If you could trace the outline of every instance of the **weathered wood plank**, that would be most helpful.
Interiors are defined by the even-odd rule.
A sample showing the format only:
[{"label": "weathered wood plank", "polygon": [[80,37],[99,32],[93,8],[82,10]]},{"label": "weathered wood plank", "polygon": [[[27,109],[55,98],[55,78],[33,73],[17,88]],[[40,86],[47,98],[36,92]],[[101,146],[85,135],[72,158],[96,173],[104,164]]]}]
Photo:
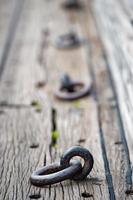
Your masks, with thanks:
[{"label": "weathered wood plank", "polygon": [[[57,150],[53,150],[52,155],[49,148],[50,140],[49,138],[46,145],[43,141],[45,140],[43,133],[45,131],[45,137],[50,137],[50,106],[46,103],[46,107],[44,104],[44,109],[41,114],[36,113],[27,106],[29,108],[23,108],[17,111],[15,107],[11,112],[10,107],[5,108],[7,115],[3,115],[3,119],[1,126],[1,130],[3,133],[1,136],[1,141],[5,140],[2,146],[3,152],[11,147],[10,158],[16,157],[12,159],[11,166],[7,163],[3,174],[1,171],[1,178],[2,182],[1,187],[1,192],[3,189],[3,185],[7,185],[8,189],[6,193],[7,187],[1,195],[3,199],[17,199],[15,198],[24,199],[28,198],[29,194],[37,193],[38,189],[31,188],[28,182],[31,169],[41,165],[46,154],[46,163],[53,161],[56,159],[59,160],[59,155],[64,151],[66,147],[76,144],[82,135],[82,129],[85,128],[84,137],[88,134],[88,129],[93,130],[89,134],[93,135],[94,141],[90,138],[86,143],[86,146],[90,148],[95,157],[95,166],[92,175],[98,178],[96,181],[92,178],[89,183],[73,184],[66,188],[64,183],[61,187],[54,187],[47,189],[43,189],[41,192],[42,198],[49,199],[59,198],[63,199],[80,199],[82,195],[82,192],[87,191],[94,196],[93,198],[97,199],[102,198],[107,199],[108,194],[104,176],[104,170],[102,162],[102,154],[99,155],[95,152],[100,152],[100,146],[97,126],[92,125],[97,115],[95,100],[92,98],[89,100],[83,101],[83,106],[87,104],[88,109],[83,113],[84,119],[80,113],[77,116],[75,113],[63,110],[61,111],[62,106],[57,103],[58,110],[59,114],[58,113],[60,132],[66,132],[61,134],[60,141],[67,137],[68,133],[72,134],[75,123],[79,124],[75,133],[77,137],[73,137],[73,141],[69,140],[67,146],[61,142],[62,145]],[[44,74],[43,70],[39,64],[37,58],[38,48],[40,45],[41,34],[43,29],[43,17],[50,17],[50,13],[46,16],[47,13],[42,10],[42,13],[40,10],[40,5],[44,10],[44,2],[40,0],[40,2],[28,1],[25,5],[25,10],[14,42],[14,46],[11,53],[4,72],[0,88],[1,97],[1,101],[7,101],[10,105],[22,104],[26,105],[30,103],[36,93],[34,88],[36,81],[42,79]],[[81,78],[80,74],[82,73],[83,78],[86,74],[86,79],[89,79],[86,72],[87,68],[84,57],[84,48],[81,48],[81,50],[75,51],[74,56],[75,58],[69,59],[67,65],[72,65],[77,56],[81,54],[81,64],[75,63],[77,67],[77,73],[69,67],[70,73]],[[29,151],[30,138],[35,141],[36,131],[38,132],[37,138],[39,138],[40,143],[36,153],[30,155],[30,149]],[[61,52],[57,52],[54,47],[51,46],[48,51],[50,60],[54,62],[54,56],[61,56]],[[50,79],[52,75],[55,65],[52,66],[48,59],[49,74],[50,84],[54,81],[57,83],[57,78]],[[69,128],[68,132],[66,130],[66,122],[61,120],[61,114],[66,115],[66,120],[69,125],[69,119],[72,124],[67,128]],[[66,65],[62,66],[64,62],[60,58],[56,64],[60,63],[59,67],[66,69]],[[93,109],[93,114],[91,119],[88,118],[88,110]],[[47,98],[46,100],[42,90],[39,94],[45,102],[47,102]],[[7,139],[4,139],[4,127],[7,127]],[[53,13],[52,8],[53,4],[49,3],[53,16],[56,15],[56,9]],[[36,25],[34,22],[34,17],[37,17],[38,29],[36,29]],[[3,176],[9,173],[10,177],[4,180]],[[14,177],[20,177],[14,180],[14,185],[12,182]],[[78,194],[74,196],[73,191],[78,192]],[[58,67],[55,71],[59,76]],[[78,123],[81,119],[84,123],[80,124]],[[43,123],[44,117],[48,119]],[[81,66],[82,64],[84,67],[84,72]],[[97,151],[95,150],[94,146],[97,146]],[[22,33],[22,29],[24,29],[25,33]],[[30,116],[28,121],[26,116]],[[8,169],[8,165],[9,165],[12,169]],[[10,174],[11,170],[15,173]],[[62,18],[62,21],[67,17]],[[30,5],[32,9],[29,10]],[[56,26],[53,24],[52,28]],[[6,125],[7,120],[9,124]],[[35,35],[32,35],[33,31]],[[65,58],[65,52],[63,52]],[[35,127],[33,125],[35,121]],[[42,122],[43,126],[40,126]],[[64,194],[70,194],[69,196]],[[19,46],[19,52],[18,49],[18,44]],[[68,56],[69,58],[70,52]]]},{"label": "weathered wood plank", "polygon": [[119,1],[119,6],[121,6],[124,12],[125,12],[129,19],[132,24],[133,16],[133,2],[129,0],[125,1],[127,0],[121,0],[123,1]]},{"label": "weathered wood plank", "polygon": [[[125,170],[127,169],[125,155],[121,142],[118,111],[113,107],[114,99],[114,95],[109,78],[106,61],[103,55],[105,53],[102,46],[95,26],[95,22],[91,12],[91,4],[87,1],[82,1],[85,5],[84,10],[79,12],[65,12],[60,6],[61,1],[56,1],[30,0],[25,2],[19,26],[13,43],[13,47],[6,64],[0,86],[0,102],[4,102],[0,106],[1,110],[0,121],[0,140],[1,144],[0,149],[0,167],[0,174],[1,178],[0,191],[0,199],[25,199],[34,198],[33,194],[40,195],[40,199],[83,199],[82,193],[86,192],[90,194],[90,199],[115,199],[114,193],[117,199],[125,199]],[[36,188],[30,185],[29,180],[31,172],[41,165],[59,161],[61,155],[67,147],[78,144],[88,147],[94,156],[95,161],[94,168],[89,177],[86,181],[80,182],[67,181],[54,186],[41,189]],[[89,82],[93,81],[96,87],[96,99],[92,96],[73,103],[63,103],[56,100],[53,95],[55,89],[59,83],[59,76],[64,71],[68,72],[74,79],[79,79],[85,82]],[[69,30],[72,26],[80,36],[90,39],[83,46],[75,50],[67,51],[57,50],[53,43],[56,36]],[[51,147],[51,110],[53,106],[56,110],[57,114],[56,123],[60,135],[57,141],[57,147]],[[40,112],[36,112],[36,108],[30,106],[32,100],[37,99],[41,103]],[[36,89],[36,83],[43,80],[47,82],[46,86],[41,89]],[[38,148],[28,148],[35,143]],[[5,101],[8,105],[3,105]]]},{"label": "weathered wood plank", "polygon": [[[1,44],[2,45],[4,41],[5,37],[6,33],[7,35],[7,31],[9,24],[10,20],[13,10],[15,0],[10,0],[12,1],[6,0],[4,1],[0,1],[0,40]],[[1,52],[2,50],[2,46],[1,46],[0,51]]]},{"label": "weathered wood plank", "polygon": [[[119,104],[118,109],[119,116],[122,115],[122,120],[119,121],[121,129],[121,135],[122,141],[124,145],[124,149],[126,153],[126,158],[127,168],[126,177],[127,191],[132,187],[132,182],[131,178],[132,174],[130,160],[130,158],[132,162],[132,143],[131,145],[132,137],[132,111],[131,113],[132,106],[132,102],[131,98],[132,94],[132,83],[131,79],[132,75],[132,51],[128,51],[127,49],[130,45],[132,33],[132,29],[130,21],[126,18],[125,14],[121,8],[116,1],[112,1],[106,2],[101,1],[98,3],[97,1],[94,5],[95,15],[101,36],[105,49],[105,53],[107,57],[109,69],[111,71],[113,79],[112,82],[115,93],[115,97]],[[129,194],[127,198],[132,198]],[[124,136],[126,132],[126,137]]]},{"label": "weathered wood plank", "polygon": [[[0,107],[1,111],[0,130],[1,151],[0,166],[2,166],[0,170],[1,177],[0,192],[0,199],[29,199],[29,196],[36,192],[36,194],[40,193],[38,189],[36,191],[30,186],[29,179],[31,173],[38,165],[42,165],[45,161],[45,153],[49,148],[49,144],[51,139],[50,134],[51,127],[50,120],[50,111],[48,102],[45,97],[45,95],[40,95],[35,86],[36,82],[43,77],[43,71],[38,65],[34,65],[37,58],[38,48],[40,45],[41,33],[43,28],[42,20],[45,13],[40,12],[40,7],[36,5],[40,2],[32,1],[27,1],[24,9],[23,16],[19,25],[17,33],[14,42],[14,44],[2,77],[0,87],[0,102],[3,103]],[[36,108],[32,108],[30,105],[32,100],[37,99],[42,102],[41,109],[45,110],[40,113],[36,112]],[[29,147],[33,146],[39,144],[38,149]],[[44,6],[44,2],[40,1],[42,9]],[[2,106],[5,102],[8,105]],[[34,16],[37,20],[35,22]],[[43,142],[47,140],[47,143]],[[34,35],[32,35],[34,31]]]},{"label": "weathered wood plank", "polygon": [[21,13],[23,5],[23,1],[13,0],[9,1],[7,0],[0,3],[0,41],[1,45],[0,52],[0,76],[1,76],[5,66],[6,62],[8,58],[8,55],[10,51],[14,38]]}]

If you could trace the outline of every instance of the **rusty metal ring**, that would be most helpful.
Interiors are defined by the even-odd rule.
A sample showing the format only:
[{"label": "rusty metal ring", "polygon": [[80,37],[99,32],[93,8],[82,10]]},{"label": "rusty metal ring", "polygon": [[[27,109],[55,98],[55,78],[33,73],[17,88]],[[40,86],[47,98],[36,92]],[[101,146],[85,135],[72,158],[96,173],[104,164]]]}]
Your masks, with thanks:
[{"label": "rusty metal ring", "polygon": [[51,185],[65,180],[68,179],[69,179],[82,171],[82,166],[80,162],[78,161],[74,162],[72,162],[66,167],[65,165],[61,166],[61,165],[54,163],[56,164],[50,164],[52,165],[45,166],[39,169],[32,173],[31,177],[30,178],[30,182],[35,186],[39,187],[43,187],[47,185]]},{"label": "rusty metal ring", "polygon": [[58,89],[55,93],[56,98],[63,100],[69,101],[76,100],[80,98],[88,95],[89,93],[90,95],[91,87],[89,84],[85,84],[82,82],[78,81],[74,81],[70,84],[74,87],[80,87],[82,88],[78,91],[70,92],[69,93],[63,85],[60,86],[59,91]]},{"label": "rusty metal ring", "polygon": [[75,48],[81,45],[82,41],[76,34],[72,33],[69,33],[62,35],[57,38],[55,42],[55,46],[60,49],[66,49]]},{"label": "rusty metal ring", "polygon": [[78,156],[84,159],[84,165],[82,169],[82,172],[77,175],[76,175],[71,179],[76,180],[82,180],[87,177],[87,176],[90,172],[92,170],[94,162],[93,157],[89,151],[87,149],[80,146],[74,146],[70,148],[62,155],[60,163],[62,167],[63,166],[66,167],[70,165],[70,161],[74,156]]}]

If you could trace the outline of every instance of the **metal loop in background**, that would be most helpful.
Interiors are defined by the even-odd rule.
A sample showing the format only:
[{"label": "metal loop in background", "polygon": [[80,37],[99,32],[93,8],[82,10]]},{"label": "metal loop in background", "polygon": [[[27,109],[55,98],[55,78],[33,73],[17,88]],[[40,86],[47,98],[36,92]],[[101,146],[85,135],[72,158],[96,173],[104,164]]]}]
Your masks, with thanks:
[{"label": "metal loop in background", "polygon": [[42,187],[46,186],[47,185],[51,185],[65,180],[70,178],[71,177],[75,176],[76,174],[81,173],[82,169],[82,166],[80,162],[78,161],[74,162],[72,162],[66,167],[65,165],[53,164],[46,166],[43,167],[39,169],[32,173],[31,177],[30,178],[31,183],[35,186]]},{"label": "metal loop in background", "polygon": [[[63,85],[60,86],[60,87],[55,93],[56,98],[63,100],[69,101],[76,100],[85,96],[89,95],[91,91],[91,87],[90,84],[84,84],[83,82],[77,81],[73,81],[71,84],[72,88],[72,92],[69,92],[65,86]],[[74,92],[74,88],[75,88],[77,87],[81,88],[76,91],[76,89],[75,90]]]},{"label": "metal loop in background", "polygon": [[63,8],[68,9],[80,9],[82,7],[81,4],[81,2],[80,4],[78,0],[67,0],[62,4]]},{"label": "metal loop in background", "polygon": [[60,49],[67,49],[74,48],[80,46],[82,42],[81,39],[79,39],[77,35],[75,35],[77,34],[72,32],[70,33],[69,33],[62,35],[57,38],[55,42],[55,46]]},{"label": "metal loop in background", "polygon": [[87,176],[90,172],[92,170],[93,164],[94,162],[93,157],[89,151],[87,149],[80,146],[74,146],[69,149],[62,155],[60,163],[62,167],[63,166],[66,167],[70,165],[70,160],[75,156],[79,156],[84,159],[84,165],[82,169],[82,172],[77,175],[76,175],[71,179],[77,180],[81,180],[87,177]]}]

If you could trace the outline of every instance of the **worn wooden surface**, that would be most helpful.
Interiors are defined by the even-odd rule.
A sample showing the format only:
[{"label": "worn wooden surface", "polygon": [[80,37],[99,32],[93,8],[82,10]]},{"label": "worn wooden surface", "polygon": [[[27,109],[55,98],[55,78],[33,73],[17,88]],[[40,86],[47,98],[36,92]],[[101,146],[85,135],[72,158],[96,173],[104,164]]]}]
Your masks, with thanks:
[{"label": "worn wooden surface", "polygon": [[[51,1],[43,0],[6,0],[0,1],[0,41],[1,45],[0,50],[0,200],[52,199],[69,200],[85,199],[82,194],[87,193],[90,200],[133,200],[132,175],[133,147],[132,142],[132,86],[133,48],[132,44],[133,38],[133,3],[129,0],[108,0],[82,1],[83,7],[80,11],[66,11],[62,9],[61,4],[64,1],[58,0]],[[33,186],[29,183],[29,178],[33,170],[41,166],[54,162],[59,162],[61,154],[68,148],[74,145],[81,145],[89,149],[94,157],[94,167],[87,179],[81,182],[67,181],[41,189]],[[87,83],[93,83],[93,93],[89,96],[79,101],[64,103],[55,99],[53,94],[59,83],[59,78],[62,72],[67,72],[75,79],[79,79]],[[57,36],[73,28],[81,38],[85,38],[85,42],[81,47],[71,50],[58,50],[54,45],[54,41]],[[56,147],[51,147],[52,111],[53,107],[57,114],[56,118],[57,128],[59,135]],[[43,81],[47,84],[42,88],[36,88],[37,81]],[[37,100],[41,104],[37,108],[30,105],[33,100]]]}]

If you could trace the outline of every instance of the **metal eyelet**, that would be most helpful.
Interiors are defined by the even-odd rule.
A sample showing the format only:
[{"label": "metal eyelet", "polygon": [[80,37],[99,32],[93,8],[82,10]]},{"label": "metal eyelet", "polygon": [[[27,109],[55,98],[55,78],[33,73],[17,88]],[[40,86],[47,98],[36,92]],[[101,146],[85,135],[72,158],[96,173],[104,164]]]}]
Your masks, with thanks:
[{"label": "metal eyelet", "polygon": [[81,4],[78,0],[66,0],[62,5],[63,8],[66,9],[81,9],[82,5]]},{"label": "metal eyelet", "polygon": [[68,75],[64,75],[64,79],[61,80],[61,85],[57,91],[55,93],[56,98],[63,100],[69,101],[76,100],[83,97],[88,95],[88,93],[89,95],[91,91],[91,87],[90,84],[86,84],[80,81],[72,81]]},{"label": "metal eyelet", "polygon": [[71,32],[66,34],[65,34],[58,37],[55,42],[55,46],[59,49],[69,49],[78,47],[82,44],[82,40],[75,34],[77,33]]},{"label": "metal eyelet", "polygon": [[77,175],[76,175],[71,179],[78,180],[82,180],[87,177],[88,173],[89,174],[93,167],[94,162],[93,157],[90,152],[86,149],[80,146],[74,146],[69,149],[62,155],[60,163],[62,167],[63,166],[66,167],[70,165],[70,161],[74,156],[78,156],[84,159],[84,165],[82,169],[82,172]]},{"label": "metal eyelet", "polygon": [[[56,164],[56,163],[46,166],[43,167],[39,169],[32,173],[30,180],[31,184],[38,187],[43,187],[47,185],[51,185],[65,180],[68,179],[77,180],[81,180],[87,177],[87,176],[90,172],[93,166],[93,162],[94,164],[93,158],[90,152],[86,149],[80,146],[74,146],[67,150],[62,156],[60,162],[60,164]],[[69,161],[75,156],[79,156],[84,159],[84,166],[81,165],[80,161]]]},{"label": "metal eyelet", "polygon": [[32,173],[31,178],[30,176],[30,181],[32,184],[33,185],[39,187],[43,187],[47,185],[51,185],[65,180],[70,178],[74,176],[82,171],[82,166],[80,162],[78,161],[74,161],[76,162],[71,162],[67,168],[65,165],[61,166],[61,165],[55,163],[47,166],[45,166],[39,169]]}]

